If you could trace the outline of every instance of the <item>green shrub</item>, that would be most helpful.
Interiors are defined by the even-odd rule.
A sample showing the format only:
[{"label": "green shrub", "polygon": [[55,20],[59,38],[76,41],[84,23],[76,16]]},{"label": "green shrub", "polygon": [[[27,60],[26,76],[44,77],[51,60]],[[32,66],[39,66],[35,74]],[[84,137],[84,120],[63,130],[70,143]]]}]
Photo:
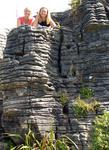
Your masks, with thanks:
[{"label": "green shrub", "polygon": [[81,0],[71,0],[71,1],[70,5],[74,13],[75,12],[76,12],[81,3]]},{"label": "green shrub", "polygon": [[87,87],[82,87],[80,90],[80,94],[84,99],[88,99],[94,96],[94,92],[91,88]]},{"label": "green shrub", "polygon": [[[22,144],[11,148],[10,150],[79,150],[77,145],[68,137],[64,135],[57,139],[55,139],[55,135],[52,129],[50,132],[51,133],[45,134],[45,136],[40,140],[41,141],[37,140],[37,138],[33,132],[31,132],[33,131],[29,129],[28,133],[26,134],[25,135],[24,139],[22,139]],[[8,134],[8,135],[16,137],[21,139],[22,138],[19,134],[19,137],[18,135],[15,136],[15,134]]]},{"label": "green shrub", "polygon": [[97,116],[92,126],[92,130],[91,134],[92,132],[90,139],[92,140],[91,145],[91,150],[109,150],[109,113],[105,112],[103,115]]},{"label": "green shrub", "polygon": [[78,97],[75,101],[72,107],[73,112],[75,116],[75,117],[79,118],[80,117],[86,117],[90,109],[90,106],[83,100],[79,98],[81,97]]},{"label": "green shrub", "polygon": [[59,93],[59,97],[60,103],[61,103],[63,107],[67,104],[69,99],[68,96],[67,92],[64,91]]},{"label": "green shrub", "polygon": [[90,107],[92,112],[96,112],[96,114],[99,109],[100,111],[100,104],[96,99],[92,99],[91,104],[90,102]]},{"label": "green shrub", "polygon": [[95,112],[99,109],[100,105],[99,102],[94,99],[91,100],[91,102],[86,102],[85,100],[81,99],[79,98],[81,97],[77,97],[75,101],[72,106],[72,109],[75,117],[79,118],[80,117],[87,117],[88,113],[91,112]]}]

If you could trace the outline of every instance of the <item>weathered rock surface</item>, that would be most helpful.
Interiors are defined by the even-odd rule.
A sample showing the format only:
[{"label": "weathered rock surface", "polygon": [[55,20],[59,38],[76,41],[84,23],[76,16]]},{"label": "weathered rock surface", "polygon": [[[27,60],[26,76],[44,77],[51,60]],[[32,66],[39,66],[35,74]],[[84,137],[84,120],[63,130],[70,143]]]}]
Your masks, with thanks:
[{"label": "weathered rock surface", "polygon": [[[3,52],[6,45],[7,35],[9,32],[9,30],[7,29],[2,29],[1,27],[0,32],[0,62],[2,62],[3,56]],[[2,107],[3,103],[2,93],[0,90],[0,118],[1,118],[3,110],[3,105]],[[1,133],[3,132],[3,129],[1,125],[1,120],[0,122],[0,135],[1,137]]]},{"label": "weathered rock surface", "polygon": [[[3,60],[1,56],[0,67],[0,111],[0,116],[1,120],[0,125],[3,128],[4,132],[9,132],[14,133],[18,132],[22,134],[25,133],[30,124],[33,130],[40,134],[40,136],[44,134],[45,131],[49,132],[52,127],[56,133],[56,137],[62,134],[68,134],[73,136],[74,140],[82,150],[88,150],[88,145],[90,141],[88,138],[88,132],[90,131],[91,123],[95,115],[96,114],[91,114],[86,118],[81,118],[77,120],[72,113],[72,104],[79,93],[80,89],[83,85],[89,87],[94,90],[94,95],[96,99],[98,99],[101,104],[102,108],[109,111],[109,99],[108,101],[109,93],[109,24],[108,15],[109,11],[108,7],[109,1],[88,0],[84,0],[79,8],[77,17],[78,17],[76,24],[72,22],[72,26],[67,22],[61,22],[63,28],[54,28],[52,31],[47,28],[42,28],[36,29],[29,26],[23,26],[13,29],[8,35],[5,50],[3,50]],[[66,93],[69,99],[67,110],[64,110],[62,105],[61,105],[59,93]]]}]

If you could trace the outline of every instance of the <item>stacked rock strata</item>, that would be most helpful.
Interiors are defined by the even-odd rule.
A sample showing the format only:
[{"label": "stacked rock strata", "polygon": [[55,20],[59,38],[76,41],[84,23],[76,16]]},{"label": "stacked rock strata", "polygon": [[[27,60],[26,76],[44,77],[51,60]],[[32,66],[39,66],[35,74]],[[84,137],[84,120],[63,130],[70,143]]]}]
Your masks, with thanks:
[{"label": "stacked rock strata", "polygon": [[[72,77],[71,69],[73,52],[72,50],[75,49],[74,53],[77,53],[76,45],[72,37],[73,37],[71,30],[67,29],[66,28],[62,30],[57,28],[51,31],[51,30],[45,28],[39,29],[32,28],[28,26],[22,26],[13,30],[8,34],[7,40],[6,47],[3,54],[3,59],[0,65],[0,70],[1,74],[0,79],[0,87],[2,92],[3,100],[3,107],[2,126],[6,132],[10,133],[15,132],[23,133],[27,130],[29,125],[33,126],[33,130],[37,131],[42,136],[45,131],[49,131],[52,127],[60,134],[68,132],[68,122],[66,122],[62,110],[62,106],[59,100],[60,95],[57,93],[59,93],[66,89],[64,82],[62,78]],[[69,81],[64,81],[68,84]],[[66,55],[68,58],[67,60]]]},{"label": "stacked rock strata", "polygon": [[[3,52],[6,45],[6,43],[7,35],[9,31],[10,30],[1,28],[0,31],[0,62],[2,62],[3,56]],[[3,107],[2,104],[3,102],[2,91],[0,91],[0,117],[1,119]],[[1,122],[0,120],[0,136],[2,132]]]},{"label": "stacked rock strata", "polygon": [[[1,72],[0,81],[0,88],[2,92],[3,101],[3,105],[2,126],[5,132],[13,133],[20,133],[23,135],[27,130],[30,125],[35,132],[42,136],[45,132],[49,132],[52,127],[58,136],[64,134],[71,134],[75,138],[77,145],[86,145],[87,135],[87,129],[86,131],[87,122],[79,127],[79,122],[74,118],[70,109],[75,98],[78,94],[78,89],[80,86],[80,77],[78,73],[78,60],[79,56],[77,43],[76,43],[71,30],[66,28],[60,29],[57,28],[51,31],[45,28],[39,29],[32,28],[29,26],[22,26],[13,30],[8,34],[7,40],[6,47],[3,54],[3,59],[0,64],[0,74]],[[67,109],[65,111],[65,107],[62,106],[60,98],[64,92],[68,97]],[[86,134],[83,135],[84,129]],[[80,131],[78,134],[78,129]]]},{"label": "stacked rock strata", "polygon": [[0,59],[3,59],[3,51],[6,45],[6,41],[8,33],[9,33],[9,29],[2,29],[1,27],[0,32]]},{"label": "stacked rock strata", "polygon": [[[23,26],[16,29],[14,29],[9,33],[7,42],[6,47],[4,51],[4,56],[3,60],[0,65],[1,79],[1,89],[3,93],[3,116],[2,125],[6,132],[10,132],[16,131],[20,133],[27,129],[29,124],[32,124],[34,128],[37,128],[37,132],[43,133],[45,131],[49,131],[52,125],[55,125],[55,115],[52,113],[54,108],[54,112],[58,110],[53,97],[54,87],[53,88],[52,78],[57,76],[57,58],[58,52],[59,34],[57,30],[55,33],[50,34],[49,31],[42,29],[39,30],[33,29],[27,26]],[[57,38],[54,38],[54,34],[57,34]],[[51,42],[53,45],[51,49]]]},{"label": "stacked rock strata", "polygon": [[[94,92],[94,96],[100,103],[101,108],[109,111],[109,104],[108,100],[109,94],[109,53],[109,24],[108,17],[105,10],[105,4],[95,0],[84,0],[79,10],[81,13],[80,24],[76,26],[73,30],[63,27],[60,29],[56,28],[52,30],[49,30],[45,28],[39,29],[32,28],[28,26],[22,26],[13,30],[9,33],[7,43],[3,55],[3,59],[0,63],[0,87],[3,104],[2,126],[5,132],[24,133],[30,124],[35,131],[42,135],[46,131],[48,132],[53,127],[58,136],[64,134],[70,134],[81,149],[88,150],[88,145],[90,141],[88,138],[92,120],[95,116],[95,113],[91,113],[85,118],[75,118],[71,108],[76,98],[80,93],[80,88],[83,86],[91,88]],[[68,96],[67,108],[62,105],[60,97],[65,93],[64,97]]]},{"label": "stacked rock strata", "polygon": [[[0,90],[2,91],[3,103],[2,128],[3,127],[5,132],[13,133],[21,133],[21,134],[25,133],[29,125],[38,133],[42,136],[46,130],[47,133],[52,127],[56,132],[58,136],[64,133],[71,133],[68,119],[63,113],[63,106],[61,105],[60,98],[61,95],[59,93],[65,92],[69,93],[69,98],[70,98],[70,90],[75,92],[75,86],[72,84],[76,81],[72,77],[74,76],[72,72],[72,59],[77,55],[77,51],[76,44],[73,38],[72,31],[66,28],[60,29],[56,28],[51,30],[44,28],[36,29],[29,26],[22,26],[12,30],[7,37],[7,41],[5,49],[3,55],[3,59],[0,64],[0,74],[1,72],[0,81]],[[65,85],[69,84],[70,89],[68,92]]]},{"label": "stacked rock strata", "polygon": [[79,9],[81,10],[79,10],[80,12],[80,18],[82,21],[82,25],[84,30],[97,30],[95,29],[99,28],[104,25],[107,26],[105,25],[109,26],[109,22],[108,17],[106,12],[105,7],[101,1],[95,0],[84,0],[82,4]]}]

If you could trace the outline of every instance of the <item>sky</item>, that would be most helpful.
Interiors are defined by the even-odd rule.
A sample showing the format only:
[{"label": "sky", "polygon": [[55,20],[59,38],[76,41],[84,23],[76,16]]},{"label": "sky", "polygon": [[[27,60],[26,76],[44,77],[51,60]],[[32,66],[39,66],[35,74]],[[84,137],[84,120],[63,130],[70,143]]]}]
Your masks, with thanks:
[{"label": "sky", "polygon": [[70,9],[69,2],[70,4],[70,0],[3,0],[0,4],[0,28],[11,28],[16,27],[16,23],[17,17],[22,16],[23,16],[23,11],[25,7],[29,7],[32,11],[32,15],[34,16],[39,9],[43,6],[47,7],[50,11],[51,12],[60,12]]}]

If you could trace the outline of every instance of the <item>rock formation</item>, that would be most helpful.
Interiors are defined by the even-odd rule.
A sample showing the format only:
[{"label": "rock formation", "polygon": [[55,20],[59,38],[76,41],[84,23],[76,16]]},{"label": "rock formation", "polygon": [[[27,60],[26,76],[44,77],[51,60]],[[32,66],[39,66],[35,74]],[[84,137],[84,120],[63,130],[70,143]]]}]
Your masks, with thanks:
[{"label": "rock formation", "polygon": [[[109,110],[109,103],[108,99],[109,95],[109,35],[108,5],[108,1],[94,0],[84,0],[80,6],[78,12],[78,20],[76,24],[72,22],[73,27],[64,22],[61,28],[57,27],[51,30],[47,28],[35,28],[28,26],[22,26],[11,30],[7,37],[6,47],[3,52],[3,58],[0,62],[0,80],[1,102],[0,106],[3,110],[0,114],[1,120],[0,125],[3,129],[3,132],[16,133],[20,133],[23,135],[27,130],[30,125],[33,130],[41,136],[46,132],[49,132],[51,128],[53,128],[57,137],[63,134],[67,134],[73,137],[74,140],[80,148],[82,150],[88,150],[88,145],[90,141],[87,137],[91,127],[91,122],[95,115],[96,114],[91,114],[86,118],[82,118],[78,119],[74,117],[71,107],[75,99],[80,92],[80,89],[83,85],[89,87],[94,90],[94,95],[96,99],[98,99],[103,109]],[[66,93],[69,98],[67,108],[65,111],[60,101],[60,94]]]}]

